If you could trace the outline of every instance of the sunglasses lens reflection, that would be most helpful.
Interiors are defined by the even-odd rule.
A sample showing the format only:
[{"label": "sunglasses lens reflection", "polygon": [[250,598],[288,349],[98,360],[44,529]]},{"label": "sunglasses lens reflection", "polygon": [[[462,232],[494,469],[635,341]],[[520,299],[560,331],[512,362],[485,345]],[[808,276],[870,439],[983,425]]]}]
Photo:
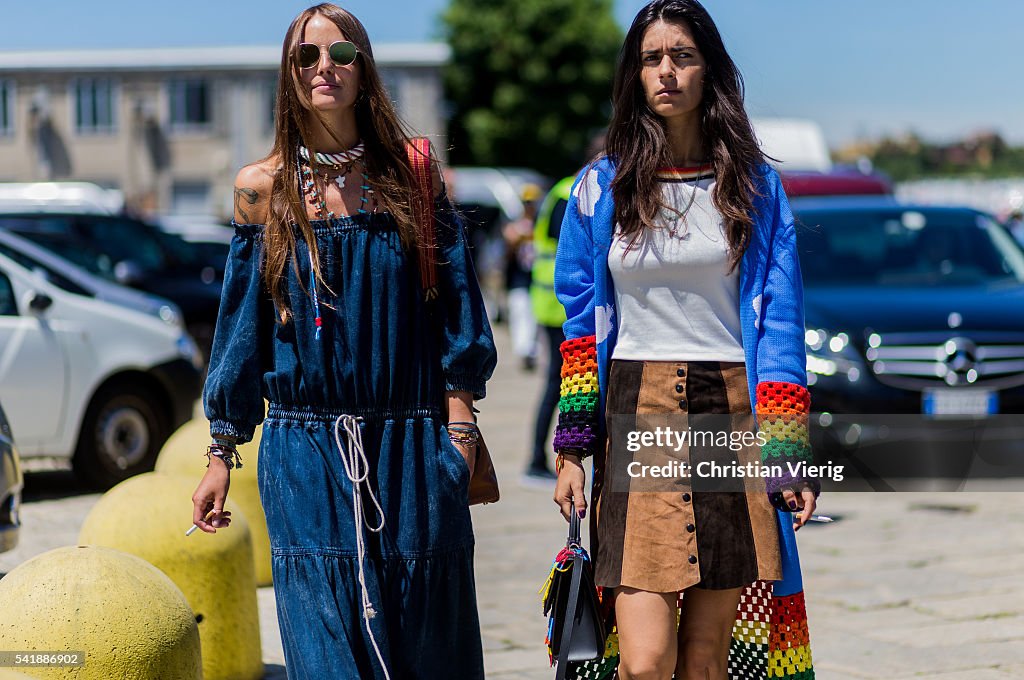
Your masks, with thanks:
[{"label": "sunglasses lens reflection", "polygon": [[331,58],[336,64],[341,66],[348,65],[354,62],[357,53],[357,49],[353,43],[345,41],[339,41],[330,45],[329,50],[329,54]]},{"label": "sunglasses lens reflection", "polygon": [[298,56],[299,65],[303,68],[310,68],[316,65],[320,58],[320,49],[318,45],[307,43],[303,43],[299,45]]}]

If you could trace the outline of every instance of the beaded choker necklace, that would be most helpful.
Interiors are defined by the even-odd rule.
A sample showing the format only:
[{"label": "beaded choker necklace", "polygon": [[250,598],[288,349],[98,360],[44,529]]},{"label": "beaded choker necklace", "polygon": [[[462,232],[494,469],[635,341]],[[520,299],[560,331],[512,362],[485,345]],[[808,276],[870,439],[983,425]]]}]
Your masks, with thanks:
[{"label": "beaded choker necklace", "polygon": [[[328,153],[316,152],[314,155],[314,162],[323,165],[332,165],[337,166],[349,164],[363,156],[365,148],[363,142],[360,142],[351,148],[345,151],[334,153]],[[303,160],[308,162],[310,159],[310,153],[307,147],[299,145],[299,155]]]},{"label": "beaded choker necklace", "polygon": [[304,148],[300,147],[297,173],[300,191],[304,199],[308,196],[308,201],[316,212],[316,219],[332,219],[336,217],[335,212],[327,210],[326,187],[328,182],[333,182],[341,191],[346,185],[346,176],[355,169],[359,171],[362,181],[360,186],[361,192],[358,214],[367,214],[366,206],[369,202],[368,195],[374,193],[370,187],[365,162],[361,157],[362,152],[343,163],[330,165],[330,171],[326,167],[318,168],[310,163],[303,154]]}]

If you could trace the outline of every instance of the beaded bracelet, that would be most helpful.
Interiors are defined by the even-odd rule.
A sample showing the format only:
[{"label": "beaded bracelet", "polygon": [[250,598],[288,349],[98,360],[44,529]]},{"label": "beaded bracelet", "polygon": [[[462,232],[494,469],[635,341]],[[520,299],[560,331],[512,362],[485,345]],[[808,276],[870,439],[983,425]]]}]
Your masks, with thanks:
[{"label": "beaded bracelet", "polygon": [[449,436],[450,441],[454,443],[471,446],[476,446],[479,442],[479,434],[474,432],[467,431],[463,433],[450,433]]},{"label": "beaded bracelet", "polygon": [[240,469],[243,467],[242,462],[242,458],[235,447],[221,443],[215,440],[215,442],[209,445],[205,454],[208,459],[207,468],[212,461],[212,457],[220,458],[228,470],[236,468]]},{"label": "beaded bracelet", "polygon": [[457,421],[448,423],[447,430],[449,435],[449,439],[454,443],[471,446],[476,446],[479,442],[480,434],[477,425],[471,422]]}]

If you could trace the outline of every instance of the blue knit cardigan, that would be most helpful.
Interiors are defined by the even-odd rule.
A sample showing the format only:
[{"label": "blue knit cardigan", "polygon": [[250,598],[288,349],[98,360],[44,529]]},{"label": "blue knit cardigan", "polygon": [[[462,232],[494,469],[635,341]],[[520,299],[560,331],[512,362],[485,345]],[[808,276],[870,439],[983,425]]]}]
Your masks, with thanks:
[{"label": "blue knit cardigan", "polygon": [[[762,429],[768,428],[771,437],[761,453],[766,463],[779,463],[786,470],[785,462],[810,459],[806,420],[809,413],[809,398],[806,388],[806,365],[802,278],[799,265],[793,216],[776,170],[764,164],[758,171],[758,193],[754,201],[754,221],[750,241],[741,262],[739,293],[739,317],[752,412],[756,413]],[[603,450],[605,444],[604,405],[610,362],[618,332],[613,281],[607,262],[614,231],[614,205],[611,184],[616,168],[606,156],[588,166],[578,175],[562,222],[556,259],[555,292],[566,311],[565,336],[559,420],[554,444],[557,451],[587,456]],[[785,580],[796,578],[780,591],[799,590],[800,578],[792,527],[787,515],[780,514],[780,536],[783,548]],[[788,476],[766,480],[773,504],[782,511],[781,488],[808,482],[817,493],[816,481]]]}]

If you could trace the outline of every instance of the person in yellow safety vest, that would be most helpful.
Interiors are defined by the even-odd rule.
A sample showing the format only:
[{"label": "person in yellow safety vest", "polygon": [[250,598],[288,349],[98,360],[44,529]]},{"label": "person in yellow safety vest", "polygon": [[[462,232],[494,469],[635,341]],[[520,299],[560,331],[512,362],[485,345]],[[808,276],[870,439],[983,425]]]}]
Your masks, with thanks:
[{"label": "person in yellow safety vest", "polygon": [[555,253],[557,249],[559,229],[569,197],[574,178],[567,177],[556,184],[545,197],[537,216],[533,237],[534,257],[530,295],[534,316],[545,339],[547,348],[547,365],[544,390],[536,415],[532,456],[524,477],[528,481],[553,481],[557,478],[548,464],[546,452],[548,436],[559,399],[562,361],[560,346],[564,340],[562,325],[566,319],[564,308],[555,296],[554,287]]}]

